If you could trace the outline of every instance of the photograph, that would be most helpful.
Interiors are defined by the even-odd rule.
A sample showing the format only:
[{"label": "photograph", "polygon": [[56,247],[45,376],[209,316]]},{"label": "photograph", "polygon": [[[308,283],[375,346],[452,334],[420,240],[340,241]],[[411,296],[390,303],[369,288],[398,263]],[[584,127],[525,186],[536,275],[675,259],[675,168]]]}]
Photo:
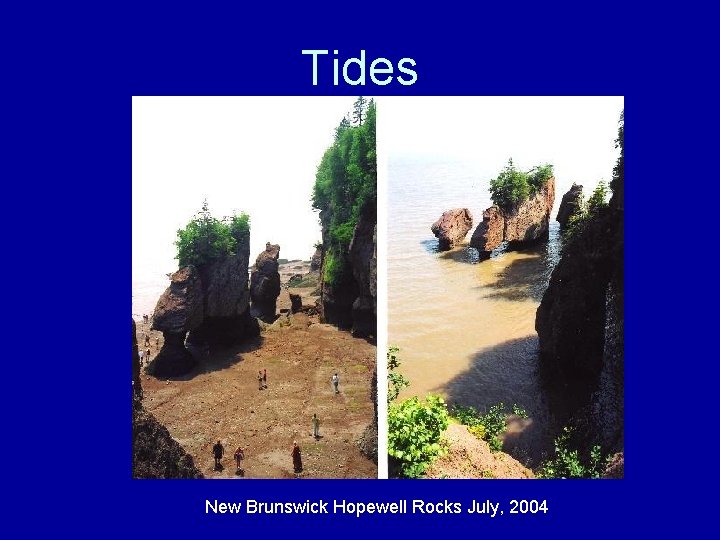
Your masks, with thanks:
[{"label": "photograph", "polygon": [[624,98],[618,97],[400,97],[383,99],[380,150],[387,161],[388,217],[387,243],[388,301],[388,473],[390,478],[623,478],[624,462],[623,226],[624,222]]},{"label": "photograph", "polygon": [[132,397],[132,478],[378,478],[377,346],[377,201],[376,102],[364,97],[132,97]]}]

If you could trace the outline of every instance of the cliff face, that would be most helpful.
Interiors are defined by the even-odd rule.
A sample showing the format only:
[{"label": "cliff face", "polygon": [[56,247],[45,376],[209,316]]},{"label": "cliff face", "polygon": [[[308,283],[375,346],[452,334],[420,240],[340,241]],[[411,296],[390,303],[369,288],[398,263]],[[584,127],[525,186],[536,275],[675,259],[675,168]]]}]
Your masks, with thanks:
[{"label": "cliff face", "polygon": [[328,261],[327,255],[331,241],[329,229],[329,216],[325,210],[320,212],[324,248],[321,272],[321,297],[318,307],[323,321],[347,329],[352,329],[354,335],[361,337],[374,336],[376,331],[376,288],[377,284],[376,273],[376,203],[373,199],[365,205],[355,228],[347,255],[335,253],[336,263],[346,268],[337,282],[331,284],[326,281],[326,273]]},{"label": "cliff face", "polygon": [[374,206],[367,205],[361,215],[355,230],[350,246],[350,260],[353,270],[353,275],[357,284],[358,296],[353,302],[352,311],[352,333],[359,337],[375,336],[376,332],[376,312],[377,278],[376,260],[377,256],[376,243],[376,210]]},{"label": "cliff face", "polygon": [[572,422],[582,427],[583,444],[601,444],[606,451],[622,450],[624,423],[624,348],[623,282],[624,214],[622,161],[623,155],[621,142],[621,155],[613,182],[613,196],[608,206],[596,210],[565,243],[562,256],[554,271],[537,312],[535,326],[539,337],[541,369],[548,375],[547,380],[562,388],[574,414]]},{"label": "cliff face", "polygon": [[193,459],[170,435],[167,429],[151,414],[146,411],[142,404],[142,393],[140,377],[140,364],[137,344],[135,322],[132,321],[132,361],[133,383],[132,416],[132,448],[133,478],[203,478],[202,474],[194,465]]},{"label": "cliff face", "polygon": [[489,258],[492,250],[499,246],[503,241],[507,241],[509,249],[519,249],[537,242],[547,240],[549,232],[549,217],[554,203],[555,191],[555,179],[551,176],[543,187],[530,197],[509,209],[502,209],[497,206],[489,207],[483,214],[483,220],[478,226],[472,235],[470,245],[478,250],[481,259]]}]

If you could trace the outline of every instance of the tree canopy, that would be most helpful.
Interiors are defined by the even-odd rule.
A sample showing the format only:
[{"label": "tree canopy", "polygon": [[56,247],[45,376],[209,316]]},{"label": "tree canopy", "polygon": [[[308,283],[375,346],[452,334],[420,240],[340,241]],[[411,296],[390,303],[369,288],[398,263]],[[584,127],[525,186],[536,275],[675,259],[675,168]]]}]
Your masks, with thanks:
[{"label": "tree canopy", "polygon": [[324,239],[326,243],[325,248],[325,281],[334,284],[341,280],[348,269],[347,257],[350,242],[359,217],[366,204],[375,204],[377,184],[376,141],[376,108],[373,100],[366,101],[362,98],[355,102],[353,114],[356,125],[352,124],[344,117],[336,129],[334,144],[326,150],[318,167],[312,198],[313,207],[321,212],[324,225],[328,227],[329,237]]},{"label": "tree canopy", "polygon": [[491,180],[490,185],[491,198],[494,204],[505,210],[510,210],[519,203],[533,195],[543,187],[549,178],[553,176],[553,166],[549,164],[534,167],[528,171],[520,171],[514,165],[512,158],[510,158],[507,165],[497,178]]},{"label": "tree canopy", "polygon": [[201,209],[189,222],[186,227],[177,231],[177,239],[175,243],[177,250],[177,258],[180,266],[193,265],[198,266],[210,263],[223,257],[236,254],[237,246],[245,243],[249,238],[250,229],[249,216],[245,213],[218,219],[212,216],[208,208],[207,200],[205,200]]}]

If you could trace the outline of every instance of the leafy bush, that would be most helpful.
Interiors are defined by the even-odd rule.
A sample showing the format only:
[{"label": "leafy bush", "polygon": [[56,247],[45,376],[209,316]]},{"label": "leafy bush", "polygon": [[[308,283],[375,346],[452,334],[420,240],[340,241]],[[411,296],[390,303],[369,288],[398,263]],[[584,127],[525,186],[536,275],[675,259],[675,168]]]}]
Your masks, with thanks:
[{"label": "leafy bush", "polygon": [[539,191],[553,174],[553,166],[549,164],[535,167],[526,173],[516,169],[511,157],[506,167],[498,176],[490,181],[490,192],[493,203],[508,212],[519,203]]},{"label": "leafy bush", "polygon": [[485,440],[492,451],[498,451],[502,449],[502,442],[499,437],[505,432],[507,427],[506,420],[507,416],[512,413],[523,418],[527,418],[527,412],[516,404],[513,404],[511,411],[508,411],[502,402],[492,406],[485,414],[479,413],[475,407],[456,405],[452,408],[451,415],[464,425],[468,427],[468,431],[480,439]]},{"label": "leafy bush", "polygon": [[387,354],[388,388],[387,402],[389,404],[397,398],[402,389],[410,385],[410,382],[403,376],[394,371],[401,365],[398,356],[399,349],[393,346],[389,346]]},{"label": "leafy bush", "polygon": [[574,431],[569,427],[565,427],[562,432],[555,440],[555,457],[543,464],[538,473],[539,478],[600,478],[611,456],[604,456],[600,446],[595,446],[590,450],[588,463],[583,462],[577,449],[570,449],[570,441]]},{"label": "leafy bush", "polygon": [[388,454],[398,462],[401,476],[409,478],[416,478],[422,476],[432,461],[445,452],[445,448],[441,443],[440,438],[443,431],[447,428],[449,417],[444,400],[438,395],[428,395],[423,403],[416,396],[397,403],[390,404],[388,412]]},{"label": "leafy bush", "polygon": [[342,282],[348,273],[347,262],[345,256],[342,254],[338,255],[332,248],[325,253],[324,266],[323,280],[331,285],[336,285]]},{"label": "leafy bush", "polygon": [[210,263],[225,256],[235,254],[238,244],[243,243],[249,238],[250,225],[248,215],[244,213],[219,220],[210,215],[206,199],[201,209],[184,228],[177,231],[177,239],[175,243],[177,250],[177,257],[180,267],[193,264],[197,266]]}]

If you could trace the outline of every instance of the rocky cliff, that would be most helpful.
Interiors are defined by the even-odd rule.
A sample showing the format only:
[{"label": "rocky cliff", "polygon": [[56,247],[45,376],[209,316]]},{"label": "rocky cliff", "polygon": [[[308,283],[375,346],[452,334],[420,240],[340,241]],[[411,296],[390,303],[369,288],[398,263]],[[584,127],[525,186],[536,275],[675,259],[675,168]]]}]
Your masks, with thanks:
[{"label": "rocky cliff", "polygon": [[478,226],[472,235],[470,245],[478,250],[481,259],[489,258],[492,250],[499,246],[503,241],[507,241],[509,249],[519,249],[537,242],[547,240],[549,232],[549,220],[555,197],[555,178],[551,176],[538,191],[519,203],[506,210],[494,205],[483,212],[483,220]]},{"label": "rocky cliff", "polygon": [[151,414],[146,411],[142,404],[142,391],[140,377],[140,364],[137,344],[135,322],[132,322],[132,343],[133,347],[132,358],[133,386],[132,413],[132,454],[133,478],[204,478],[195,466],[192,458],[170,435],[167,429]]},{"label": "rocky cliff", "polygon": [[563,195],[556,219],[560,224],[561,228],[565,228],[570,218],[575,212],[579,210],[582,203],[582,192],[583,186],[574,183],[568,192]]},{"label": "rocky cliff", "polygon": [[[363,207],[361,214],[355,227],[348,252],[344,253],[336,248],[331,250],[332,241],[329,228],[329,215],[326,210],[320,212],[323,240],[323,256],[321,272],[321,297],[318,304],[318,309],[324,322],[346,329],[352,329],[354,335],[361,337],[374,336],[376,331],[376,289],[377,285],[376,268],[376,202],[373,198]],[[343,269],[333,284],[328,281],[329,252],[332,252],[333,263]]]},{"label": "rocky cliff", "polygon": [[439,249],[442,251],[448,250],[462,242],[473,224],[473,216],[467,208],[456,208],[444,212],[436,222],[431,226],[431,230],[438,239],[439,243]]},{"label": "rocky cliff", "polygon": [[613,195],[608,205],[595,209],[586,216],[571,236],[566,237],[561,259],[554,270],[537,312],[535,325],[539,339],[541,368],[551,383],[562,389],[573,416],[573,423],[581,427],[582,445],[601,444],[606,451],[622,451],[623,442],[624,376],[623,254],[624,244],[624,184],[623,163],[624,155],[621,126],[619,141],[621,154],[615,169],[612,183]]},{"label": "rocky cliff", "polygon": [[251,314],[267,323],[273,323],[276,317],[276,302],[281,290],[278,260],[281,246],[267,243],[264,251],[259,254],[256,260],[255,267],[251,275],[250,289],[251,305]]}]

